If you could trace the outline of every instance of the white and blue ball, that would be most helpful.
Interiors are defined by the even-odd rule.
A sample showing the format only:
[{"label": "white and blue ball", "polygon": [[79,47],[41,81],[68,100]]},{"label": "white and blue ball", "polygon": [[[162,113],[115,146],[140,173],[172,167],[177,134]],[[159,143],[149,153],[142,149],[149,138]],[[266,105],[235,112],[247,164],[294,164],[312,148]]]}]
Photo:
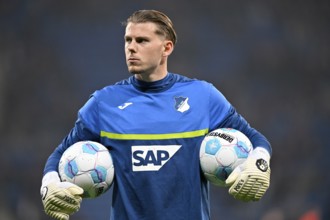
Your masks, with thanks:
[{"label": "white and blue ball", "polygon": [[84,189],[83,198],[92,198],[97,197],[102,194],[106,192],[110,187],[113,181],[114,177],[114,168],[113,161],[111,155],[109,151],[106,147],[99,143],[91,141],[82,141],[74,144],[67,149],[63,154],[60,160],[59,165],[59,173],[61,180],[73,183],[79,186]]},{"label": "white and blue ball", "polygon": [[215,185],[220,186],[226,186],[225,182],[227,178],[236,167],[244,162],[252,150],[253,148],[252,144],[248,138],[241,132],[235,129],[229,128],[221,128],[216,130],[215,130],[208,133],[203,140],[200,149],[200,161],[201,169],[205,176],[208,181]]}]

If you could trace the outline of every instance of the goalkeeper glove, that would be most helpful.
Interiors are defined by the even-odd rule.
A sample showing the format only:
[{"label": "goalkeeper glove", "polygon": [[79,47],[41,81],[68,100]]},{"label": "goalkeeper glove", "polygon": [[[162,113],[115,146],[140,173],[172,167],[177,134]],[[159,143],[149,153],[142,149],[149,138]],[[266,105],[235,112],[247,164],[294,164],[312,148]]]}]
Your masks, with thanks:
[{"label": "goalkeeper glove", "polygon": [[41,189],[42,201],[46,214],[58,220],[68,220],[70,215],[78,211],[80,207],[80,204],[82,200],[83,189],[76,185],[68,182],[61,182],[57,172],[50,172],[43,176]]},{"label": "goalkeeper glove", "polygon": [[226,185],[230,186],[229,193],[235,198],[246,202],[251,201],[256,201],[260,200],[265,193],[269,187],[270,183],[270,175],[271,171],[269,166],[270,156],[267,150],[261,147],[256,147],[252,152],[244,163],[238,166],[229,176],[226,181]]}]

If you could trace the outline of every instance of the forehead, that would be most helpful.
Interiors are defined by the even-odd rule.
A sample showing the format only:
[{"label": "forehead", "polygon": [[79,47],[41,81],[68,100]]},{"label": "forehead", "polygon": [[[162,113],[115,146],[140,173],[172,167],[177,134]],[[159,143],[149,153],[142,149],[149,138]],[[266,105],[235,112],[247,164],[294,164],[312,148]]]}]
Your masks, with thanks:
[{"label": "forehead", "polygon": [[150,36],[158,34],[156,33],[158,29],[158,28],[156,24],[152,22],[137,23],[133,23],[131,22],[127,24],[125,31],[125,36],[129,36],[133,37],[140,36]]}]

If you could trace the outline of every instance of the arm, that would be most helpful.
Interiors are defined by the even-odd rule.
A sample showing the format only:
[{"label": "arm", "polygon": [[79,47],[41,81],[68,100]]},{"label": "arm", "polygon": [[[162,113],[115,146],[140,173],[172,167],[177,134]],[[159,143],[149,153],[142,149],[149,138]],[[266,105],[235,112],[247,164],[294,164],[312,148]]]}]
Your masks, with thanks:
[{"label": "arm", "polygon": [[97,133],[97,104],[95,99],[91,98],[83,107],[79,112],[77,120],[74,127],[61,143],[53,152],[49,157],[44,168],[44,177],[43,175],[41,190],[42,200],[46,214],[58,220],[68,220],[70,215],[79,210],[82,199],[83,189],[69,182],[61,182],[58,173],[58,165],[62,155],[66,149],[76,142],[84,140],[90,140],[99,141],[99,133]]},{"label": "arm", "polygon": [[229,112],[228,116],[220,126],[229,127],[237,129],[243,132],[251,141],[254,147],[254,149],[247,159],[245,163],[235,169],[230,176],[226,179],[226,184],[230,186],[229,193],[234,196],[234,198],[244,201],[256,201],[260,200],[265,193],[269,187],[270,183],[270,171],[269,164],[272,151],[271,146],[266,137],[256,130],[249,125],[245,119],[236,112],[233,107]]},{"label": "arm", "polygon": [[226,180],[226,184],[230,186],[229,193],[234,196],[234,198],[244,201],[259,201],[269,187],[270,183],[270,170],[269,165],[272,149],[270,144],[264,135],[263,135],[258,131],[250,126],[249,124],[224,97],[219,91],[211,87],[210,100],[210,113],[212,120],[210,123],[210,129],[213,130],[217,128],[233,128],[239,130],[249,138],[253,145],[254,149],[244,163],[236,168]]}]

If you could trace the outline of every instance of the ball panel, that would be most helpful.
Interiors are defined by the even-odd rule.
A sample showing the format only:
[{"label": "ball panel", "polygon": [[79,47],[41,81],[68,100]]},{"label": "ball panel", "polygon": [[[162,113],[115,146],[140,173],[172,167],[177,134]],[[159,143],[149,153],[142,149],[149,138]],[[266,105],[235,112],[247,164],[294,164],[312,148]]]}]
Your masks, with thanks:
[{"label": "ball panel", "polygon": [[[102,150],[98,152],[97,157],[97,163],[99,166],[103,166],[104,167],[109,168],[113,165],[112,163],[112,159],[110,154],[108,150],[104,151]],[[111,161],[111,163],[108,162]]]},{"label": "ball panel", "polygon": [[71,160],[66,163],[64,167],[64,171],[65,175],[71,179],[73,179],[74,176],[79,172],[77,164],[75,160]]},{"label": "ball panel", "polygon": [[210,138],[212,139],[208,139],[205,144],[205,152],[206,154],[215,155],[221,147],[221,144],[219,140],[215,138]]},{"label": "ball panel", "polygon": [[83,153],[92,154],[92,155],[96,154],[99,150],[99,147],[96,145],[92,143],[88,142],[82,145],[82,149]]},{"label": "ball panel", "polygon": [[217,169],[219,165],[219,164],[215,158],[215,156],[206,154],[202,156],[202,159],[200,159],[200,163],[202,170],[206,173],[214,173]]},{"label": "ball panel", "polygon": [[105,167],[101,166],[96,166],[95,169],[90,171],[90,174],[92,178],[94,183],[100,183],[105,181],[106,179],[107,172]]},{"label": "ball panel", "polygon": [[215,175],[216,179],[217,178],[215,182],[216,182],[218,186],[219,185],[223,186],[225,185],[225,181],[229,175],[232,171],[232,168],[230,167],[219,167],[216,172]]},{"label": "ball panel", "polygon": [[251,146],[251,144],[246,142],[247,141],[239,141],[236,147],[234,148],[236,152],[238,158],[246,158],[248,156],[252,149]]},{"label": "ball panel", "polygon": [[86,189],[88,189],[92,184],[93,186],[94,182],[89,172],[84,172],[82,173],[81,173],[75,176],[73,182],[74,183],[76,184],[85,190]]},{"label": "ball panel", "polygon": [[230,166],[236,161],[237,157],[236,152],[233,146],[223,146],[222,148],[218,150],[216,157],[217,161],[222,165],[220,166],[226,167]]},{"label": "ball panel", "polygon": [[79,171],[83,172],[87,172],[93,169],[94,169],[96,162],[97,164],[97,158],[95,153],[95,155],[83,153],[81,154],[75,158],[75,160],[79,168]]},{"label": "ball panel", "polygon": [[92,198],[97,197],[102,194],[106,192],[108,190],[108,186],[105,182],[101,182],[103,183],[95,184],[88,189],[84,191],[85,197],[87,197]]}]

